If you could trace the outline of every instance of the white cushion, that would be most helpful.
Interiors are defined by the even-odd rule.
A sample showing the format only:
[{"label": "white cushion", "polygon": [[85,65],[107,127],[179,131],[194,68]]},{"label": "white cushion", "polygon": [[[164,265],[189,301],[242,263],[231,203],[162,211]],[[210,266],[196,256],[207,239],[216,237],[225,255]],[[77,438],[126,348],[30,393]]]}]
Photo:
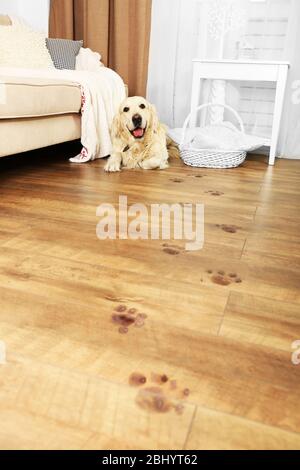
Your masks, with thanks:
[{"label": "white cushion", "polygon": [[12,18],[12,25],[0,26],[0,63],[2,67],[36,68],[43,69],[53,69],[54,67],[52,60],[45,43],[45,36],[41,33],[32,30],[27,26],[14,18]]},{"label": "white cushion", "polygon": [[[190,146],[196,149],[212,149],[244,151],[253,151],[265,145],[266,139],[256,136],[242,133],[231,123],[226,121],[221,123],[200,128],[186,128],[184,143],[186,145],[190,144]],[[182,129],[168,129],[168,134],[176,143],[180,144],[182,136]]]}]

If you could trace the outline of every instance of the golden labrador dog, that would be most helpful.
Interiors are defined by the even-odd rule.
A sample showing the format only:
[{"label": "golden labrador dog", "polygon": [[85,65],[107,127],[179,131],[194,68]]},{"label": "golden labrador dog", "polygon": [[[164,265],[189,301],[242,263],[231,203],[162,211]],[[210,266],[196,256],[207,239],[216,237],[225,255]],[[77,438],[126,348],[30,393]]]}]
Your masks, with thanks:
[{"label": "golden labrador dog", "polygon": [[149,169],[164,169],[168,167],[168,160],[169,156],[179,156],[177,145],[167,137],[165,126],[159,122],[155,108],[144,98],[136,96],[128,98],[122,103],[118,112],[113,121],[111,131],[111,135],[113,147],[113,151],[105,166],[105,171],[112,172],[120,171],[121,167]]}]

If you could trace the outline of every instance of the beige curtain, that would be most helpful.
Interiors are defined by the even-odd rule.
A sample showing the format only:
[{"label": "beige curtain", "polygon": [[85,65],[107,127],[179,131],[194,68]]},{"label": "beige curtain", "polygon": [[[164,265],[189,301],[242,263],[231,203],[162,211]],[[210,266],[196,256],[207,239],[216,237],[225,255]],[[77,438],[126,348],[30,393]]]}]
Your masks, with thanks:
[{"label": "beige curtain", "polygon": [[120,74],[124,81],[129,86],[129,95],[145,95],[147,79],[151,18],[151,0],[51,0],[49,28],[49,36],[58,38],[79,39],[84,39],[84,47],[88,47],[100,53],[104,64],[110,67]]}]

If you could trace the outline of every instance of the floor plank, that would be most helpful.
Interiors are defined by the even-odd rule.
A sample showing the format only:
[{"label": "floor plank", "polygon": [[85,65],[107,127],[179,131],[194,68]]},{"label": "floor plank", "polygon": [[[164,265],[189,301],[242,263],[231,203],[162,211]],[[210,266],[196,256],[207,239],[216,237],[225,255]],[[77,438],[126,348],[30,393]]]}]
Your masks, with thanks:
[{"label": "floor plank", "polygon": [[[0,408],[1,423],[0,442],[0,449],[89,449],[98,448],[144,449],[150,446],[156,449],[178,449],[183,448],[195,409],[193,405],[180,401],[180,412],[175,411],[179,401],[165,387],[163,396],[164,408],[159,412],[153,413],[140,405],[145,403],[139,400],[141,389],[137,390],[128,386],[123,386],[94,377],[76,373],[56,367],[11,355],[6,365],[0,369],[1,379],[6,382],[0,390],[1,403]],[[149,392],[150,397],[141,395],[144,401],[151,400],[151,392]]]},{"label": "floor plank", "polygon": [[300,435],[284,431],[279,431],[275,428],[254,423],[250,421],[198,407],[191,434],[187,442],[186,449],[215,450],[291,450],[298,449],[300,445]]},{"label": "floor plank", "polygon": [[232,292],[226,307],[224,318],[220,331],[220,335],[243,342],[248,342],[280,349],[292,353],[292,343],[300,337],[300,312],[299,305],[275,300],[254,295],[243,294]]}]

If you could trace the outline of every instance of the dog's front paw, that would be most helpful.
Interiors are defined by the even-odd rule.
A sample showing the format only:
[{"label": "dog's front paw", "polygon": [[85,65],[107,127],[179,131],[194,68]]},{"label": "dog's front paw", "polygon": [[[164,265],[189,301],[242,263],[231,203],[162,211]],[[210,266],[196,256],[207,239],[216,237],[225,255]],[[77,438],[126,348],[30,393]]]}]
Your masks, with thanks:
[{"label": "dog's front paw", "polygon": [[169,168],[169,164],[168,161],[164,161],[160,164],[159,169],[165,169]]},{"label": "dog's front paw", "polygon": [[120,163],[120,162],[114,159],[109,158],[104,168],[105,171],[108,172],[117,172],[121,170]]}]

